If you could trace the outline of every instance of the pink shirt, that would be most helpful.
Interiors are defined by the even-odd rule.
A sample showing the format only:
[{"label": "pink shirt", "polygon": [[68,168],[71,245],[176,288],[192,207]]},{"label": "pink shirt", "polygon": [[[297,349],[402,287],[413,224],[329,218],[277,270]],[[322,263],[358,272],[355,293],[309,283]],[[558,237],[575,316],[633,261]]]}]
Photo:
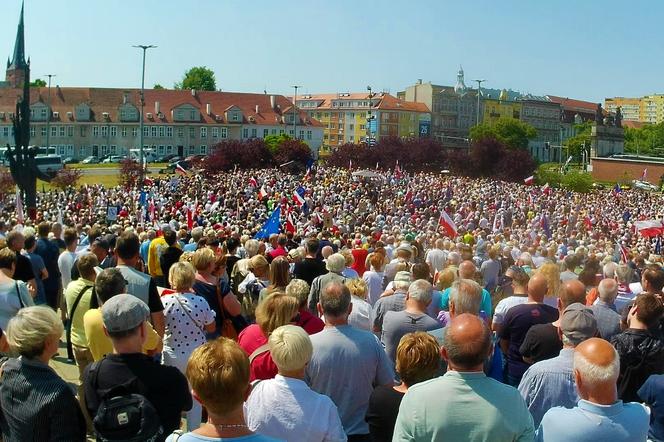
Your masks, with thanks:
[{"label": "pink shirt", "polygon": [[[274,378],[278,372],[278,368],[272,359],[270,352],[266,351],[255,358],[250,366],[250,382],[258,379],[262,380]],[[239,335],[238,340],[238,344],[249,356],[257,349],[261,346],[267,343],[267,339],[260,328],[258,324],[252,324],[244,329]]]}]

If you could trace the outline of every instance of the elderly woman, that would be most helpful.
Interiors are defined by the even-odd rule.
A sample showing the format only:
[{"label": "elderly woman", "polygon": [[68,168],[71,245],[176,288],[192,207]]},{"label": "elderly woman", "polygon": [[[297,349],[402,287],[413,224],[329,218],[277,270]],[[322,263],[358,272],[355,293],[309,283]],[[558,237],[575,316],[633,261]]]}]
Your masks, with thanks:
[{"label": "elderly woman", "polygon": [[269,352],[268,339],[271,333],[280,326],[298,322],[298,303],[295,298],[281,293],[274,293],[258,306],[256,310],[256,318],[257,324],[253,324],[244,329],[240,334],[238,340],[239,346],[249,355],[251,372],[250,381],[258,379],[271,379],[277,374],[278,370]]},{"label": "elderly woman", "polygon": [[290,280],[290,276],[289,271],[290,267],[287,258],[283,256],[277,256],[270,264],[269,277],[270,283],[267,287],[261,290],[259,294],[259,303],[263,301],[269,295],[276,292],[284,292]]},{"label": "elderly woman", "polygon": [[398,386],[379,386],[374,389],[371,395],[367,412],[365,419],[368,423],[372,440],[381,440],[391,441],[396,420],[402,398],[410,387],[418,383],[434,378],[440,374],[441,361],[438,344],[435,338],[426,332],[416,332],[407,334],[401,338],[396,353],[396,370],[402,381]]},{"label": "elderly woman", "polygon": [[[195,294],[192,289],[195,279],[195,273],[191,264],[183,262],[177,262],[170,267],[168,278],[169,282],[175,293],[166,295],[161,298],[164,306],[165,324],[165,330],[163,352],[163,359],[164,365],[176,366],[184,375],[186,368],[187,361],[194,350],[206,342],[206,333],[211,334],[215,332],[215,315],[204,298]],[[200,404],[194,401],[192,409],[187,412],[187,427],[190,431],[200,426],[202,411]]]},{"label": "elderly woman", "polygon": [[0,388],[0,404],[3,413],[2,436],[4,441],[86,441],[86,424],[79,405],[70,387],[48,365],[51,358],[58,352],[59,340],[63,332],[62,321],[51,308],[44,306],[32,306],[20,310],[9,322],[7,329],[7,338],[11,350],[21,356],[17,359],[9,359],[2,368],[2,384]]},{"label": "elderly woman", "polygon": [[192,287],[196,294],[203,297],[215,313],[216,329],[215,333],[208,334],[208,338],[217,338],[221,332],[224,318],[230,318],[237,332],[241,331],[246,324],[241,315],[241,305],[234,294],[230,291],[230,286],[219,279],[214,273],[218,272],[217,257],[211,249],[207,248],[197,249],[192,258],[192,264],[196,270],[195,281]]},{"label": "elderly woman", "polygon": [[349,289],[351,294],[352,309],[348,319],[349,325],[364,330],[371,331],[372,307],[366,300],[368,289],[366,282],[361,279],[351,279],[346,281],[346,285]]},{"label": "elderly woman", "polygon": [[21,308],[34,305],[33,300],[29,293],[28,287],[25,282],[12,279],[16,266],[16,252],[6,247],[0,250],[0,329],[6,330],[9,321]]},{"label": "elderly woman", "polygon": [[247,424],[250,430],[281,440],[303,440],[306,434],[306,441],[345,441],[346,437],[339,416],[337,408],[329,397],[315,392],[304,382],[305,368],[313,355],[313,347],[309,336],[302,328],[292,325],[285,325],[273,331],[268,340],[270,353],[278,369],[278,374],[272,379],[263,381],[255,385],[244,407]]},{"label": "elderly woman", "polygon": [[368,290],[367,302],[371,305],[375,304],[375,303],[382,293],[384,287],[383,283],[384,279],[384,275],[383,271],[385,263],[385,255],[375,252],[368,256],[369,263],[368,267],[370,270],[364,272],[362,279],[366,283]]},{"label": "elderly woman", "polygon": [[317,333],[323,330],[324,326],[324,322],[317,316],[312,315],[307,308],[307,304],[310,288],[309,284],[305,281],[301,279],[292,279],[286,288],[285,293],[290,296],[294,297],[298,301],[299,309],[299,321],[295,324],[301,327],[310,335]]}]

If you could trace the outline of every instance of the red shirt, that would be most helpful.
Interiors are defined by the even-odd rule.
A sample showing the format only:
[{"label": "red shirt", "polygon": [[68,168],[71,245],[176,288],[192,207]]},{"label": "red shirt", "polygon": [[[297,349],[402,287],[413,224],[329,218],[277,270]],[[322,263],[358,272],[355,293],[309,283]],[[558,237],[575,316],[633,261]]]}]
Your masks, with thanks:
[{"label": "red shirt", "polygon": [[278,247],[274,249],[268,253],[271,257],[273,259],[274,259],[280,256],[287,256],[287,253],[283,246],[278,246]]},{"label": "red shirt", "polygon": [[[255,358],[250,366],[250,382],[258,379],[262,380],[274,378],[278,372],[278,368],[272,359],[270,352],[266,351]],[[239,334],[238,341],[239,345],[249,356],[258,348],[268,342],[258,324],[251,324]]]},{"label": "red shirt", "polygon": [[324,323],[319,317],[315,316],[308,311],[305,306],[305,308],[299,311],[300,319],[297,324],[297,325],[301,327],[310,335],[316,334],[324,329]]},{"label": "red shirt", "polygon": [[365,262],[368,255],[368,251],[363,248],[354,248],[351,252],[354,258],[354,262],[351,268],[357,272],[360,277],[362,277],[364,272],[366,271]]}]

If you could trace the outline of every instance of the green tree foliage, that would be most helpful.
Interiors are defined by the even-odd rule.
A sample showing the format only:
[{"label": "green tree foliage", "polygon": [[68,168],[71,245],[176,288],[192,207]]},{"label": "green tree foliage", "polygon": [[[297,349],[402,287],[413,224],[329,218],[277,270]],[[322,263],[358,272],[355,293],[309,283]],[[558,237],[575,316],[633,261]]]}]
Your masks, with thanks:
[{"label": "green tree foliage", "polygon": [[590,154],[592,122],[586,122],[574,126],[576,135],[564,141],[565,148],[568,155],[572,155],[579,163],[582,159],[582,152],[585,146],[587,154]]},{"label": "green tree foliage", "polygon": [[562,184],[564,188],[577,192],[584,193],[590,192],[592,189],[593,181],[591,176],[589,173],[573,170],[565,174],[562,178]]},{"label": "green tree foliage", "polygon": [[174,85],[175,89],[191,90],[190,89],[209,91],[216,91],[216,82],[214,72],[205,66],[200,66],[198,67],[193,67],[186,72],[185,73],[182,81]]},{"label": "green tree foliage", "polygon": [[661,155],[664,151],[664,122],[659,124],[647,125],[641,128],[625,128],[625,151],[631,153],[637,153],[645,155]]},{"label": "green tree foliage", "polygon": [[527,149],[529,140],[533,138],[537,135],[535,128],[529,124],[518,120],[506,118],[501,118],[496,123],[492,124],[485,123],[475,126],[470,129],[470,137],[473,141],[477,141],[488,138],[492,138],[498,141],[509,149]]},{"label": "green tree foliage", "polygon": [[536,180],[538,184],[543,185],[547,183],[552,187],[560,187],[562,181],[563,175],[559,172],[557,164],[546,163],[538,166],[537,170],[535,174]]},{"label": "green tree foliage", "polygon": [[30,87],[43,87],[47,86],[47,84],[45,80],[37,78],[39,79],[36,79],[32,82],[30,83]]},{"label": "green tree foliage", "polygon": [[161,84],[157,83],[153,86],[154,91],[155,90],[161,90],[165,89]]},{"label": "green tree foliage", "polygon": [[281,145],[286,141],[291,140],[291,137],[285,134],[281,134],[277,135],[269,135],[264,138],[264,141],[269,152],[274,156],[279,150]]}]

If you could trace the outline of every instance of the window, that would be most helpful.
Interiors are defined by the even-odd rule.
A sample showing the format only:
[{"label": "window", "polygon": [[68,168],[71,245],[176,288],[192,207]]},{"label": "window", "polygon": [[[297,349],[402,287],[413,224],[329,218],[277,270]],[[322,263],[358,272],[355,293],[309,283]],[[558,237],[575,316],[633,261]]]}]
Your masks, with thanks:
[{"label": "window", "polygon": [[111,145],[110,147],[110,151],[111,155],[113,155],[117,154],[117,146],[115,145]]},{"label": "window", "polygon": [[[47,130],[46,126],[42,126],[44,127],[41,127],[41,135],[42,137],[46,137],[47,135]],[[6,132],[8,128],[6,126],[5,130]],[[8,136],[7,134],[4,136]]]},{"label": "window", "polygon": [[150,130],[151,136],[152,138],[157,137],[158,133],[158,127],[156,126],[151,126]]},{"label": "window", "polygon": [[213,127],[212,130],[212,137],[214,138],[218,138],[219,136],[219,128],[217,127]]},{"label": "window", "polygon": [[56,137],[57,135],[57,127],[55,126],[51,126],[51,132],[50,136],[52,137]]},{"label": "window", "polygon": [[143,137],[148,137],[150,133],[150,127],[148,126],[144,126],[143,129]]},{"label": "window", "polygon": [[165,127],[163,126],[159,126],[158,129],[159,137],[162,138],[165,136]]},{"label": "window", "polygon": [[111,126],[110,129],[110,136],[113,137],[117,137],[117,127],[115,126]]},{"label": "window", "polygon": [[177,135],[179,138],[183,138],[184,136],[184,128],[182,127],[178,127]]},{"label": "window", "polygon": [[223,127],[219,129],[221,129],[221,133],[220,134],[223,139],[227,138],[227,128],[225,127]]},{"label": "window", "polygon": [[[7,138],[8,136],[9,138],[9,126],[6,126],[2,128],[3,130],[3,137]],[[43,134],[42,134],[43,136],[45,135]],[[42,129],[44,129],[43,127]]]},{"label": "window", "polygon": [[267,137],[269,134],[269,129],[264,129],[263,132],[263,138]]},{"label": "window", "polygon": [[244,128],[243,131],[243,138],[248,138],[249,134],[249,132],[248,128]]},{"label": "window", "polygon": [[173,150],[173,146],[171,145],[167,145],[166,148],[166,152],[167,154],[171,154]]},{"label": "window", "polygon": [[159,145],[158,148],[158,153],[159,155],[163,155],[165,151],[165,146],[163,145]]},{"label": "window", "polygon": [[280,129],[279,132],[279,134],[284,134],[285,132],[285,130],[284,129]]},{"label": "window", "polygon": [[168,126],[167,128],[166,126],[166,137],[171,138],[173,137],[173,128],[172,126]]},{"label": "window", "polygon": [[[307,130],[307,140],[312,140],[312,132],[311,130]],[[351,138],[352,140],[352,135]]]},{"label": "window", "polygon": [[72,126],[67,126],[67,136],[69,137],[73,137],[74,135],[74,127]]},{"label": "window", "polygon": [[251,138],[256,138],[257,136],[257,130],[256,128],[252,128],[251,131]]},{"label": "window", "polygon": [[102,126],[101,129],[101,135],[102,137],[106,137],[108,136],[109,128],[108,126]]},{"label": "window", "polygon": [[127,136],[127,127],[125,126],[124,125],[121,129],[121,136],[124,138],[128,137]]},{"label": "window", "polygon": [[48,112],[46,108],[42,108],[41,111],[41,119],[46,120]]},{"label": "window", "polygon": [[350,124],[349,128],[351,131],[354,130],[354,124]]},{"label": "window", "polygon": [[201,127],[200,130],[200,138],[203,139],[207,138],[207,127]]},{"label": "window", "polygon": [[101,145],[101,156],[108,155],[108,146],[106,145]]},{"label": "window", "polygon": [[197,119],[197,113],[199,113],[195,110],[191,110],[190,113],[190,118],[192,121],[196,121]]},{"label": "window", "polygon": [[238,113],[233,113],[232,116],[232,121],[236,122],[239,120],[239,116]]},{"label": "window", "polygon": [[300,140],[304,139],[304,135],[305,131],[304,130],[300,130],[299,137]]},{"label": "window", "polygon": [[138,129],[137,127],[133,127],[132,130],[132,137],[137,137],[138,133]]},{"label": "window", "polygon": [[277,131],[276,129],[271,129],[271,135],[276,135]]},{"label": "window", "polygon": [[36,130],[35,126],[31,125],[30,126],[30,135],[31,137],[35,137],[36,135]]},{"label": "window", "polygon": [[207,152],[207,145],[201,145],[200,148],[200,154],[206,154]]},{"label": "window", "polygon": [[80,136],[82,137],[86,137],[86,126],[80,126]]}]

